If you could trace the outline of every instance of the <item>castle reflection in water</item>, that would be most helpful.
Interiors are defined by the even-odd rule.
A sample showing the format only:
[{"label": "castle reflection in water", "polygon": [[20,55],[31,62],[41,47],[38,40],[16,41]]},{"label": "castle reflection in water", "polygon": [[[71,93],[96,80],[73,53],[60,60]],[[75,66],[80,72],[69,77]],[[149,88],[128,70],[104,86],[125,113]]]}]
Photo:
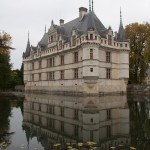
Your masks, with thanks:
[{"label": "castle reflection in water", "polygon": [[24,108],[23,129],[25,130],[28,143],[30,138],[37,137],[38,140],[46,150],[49,149],[54,149],[53,145],[56,143],[61,143],[62,145],[68,142],[82,142],[93,141],[98,144],[99,149],[106,150],[110,148],[110,146],[115,146],[119,144],[130,144],[129,129],[129,110],[126,96],[115,96],[93,97],[74,97],[64,96],[32,94],[26,94],[24,104]]}]

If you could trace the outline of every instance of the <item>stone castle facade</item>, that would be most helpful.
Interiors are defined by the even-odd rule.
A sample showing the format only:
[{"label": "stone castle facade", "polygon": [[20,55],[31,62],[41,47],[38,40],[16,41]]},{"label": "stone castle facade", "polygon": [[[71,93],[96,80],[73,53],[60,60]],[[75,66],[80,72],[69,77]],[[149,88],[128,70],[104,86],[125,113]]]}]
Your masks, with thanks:
[{"label": "stone castle facade", "polygon": [[130,46],[128,40],[126,39],[124,30],[122,22],[122,17],[120,17],[120,25],[118,33],[113,33],[113,32],[110,26],[107,30],[96,15],[94,11],[89,8],[89,12],[86,8],[82,7],[79,10],[79,17],[65,24],[63,19],[60,20],[60,25],[55,25],[53,20],[47,33],[46,30],[41,40],[36,47],[30,45],[30,41],[28,40],[26,51],[23,55],[24,72],[24,76],[25,90],[28,91],[59,92],[74,93],[98,94],[101,93],[119,93],[126,92],[126,88],[129,75],[129,56]]}]

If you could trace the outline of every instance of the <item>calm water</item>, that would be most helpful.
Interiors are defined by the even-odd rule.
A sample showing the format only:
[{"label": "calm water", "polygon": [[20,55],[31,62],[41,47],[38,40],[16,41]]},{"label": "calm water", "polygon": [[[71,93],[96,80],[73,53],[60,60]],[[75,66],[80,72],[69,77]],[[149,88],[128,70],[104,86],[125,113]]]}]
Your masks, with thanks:
[{"label": "calm water", "polygon": [[[115,96],[93,97],[80,97],[58,96],[26,94],[25,98],[21,98],[6,96],[0,96],[0,143],[6,141],[5,149],[10,150],[18,150],[22,149],[26,150],[30,149],[31,150],[35,149],[36,150],[52,150],[67,149],[70,142],[72,147],[79,149],[90,149],[91,147],[95,147],[92,149],[105,150],[109,150],[112,146],[118,149],[127,149],[132,146],[137,148],[137,150],[150,150],[150,97],[135,97],[131,96],[127,98],[127,96]],[[89,144],[88,140],[96,143]],[[62,145],[58,147],[58,143]],[[76,143],[80,143],[79,145]],[[81,141],[83,144],[82,146]]]}]

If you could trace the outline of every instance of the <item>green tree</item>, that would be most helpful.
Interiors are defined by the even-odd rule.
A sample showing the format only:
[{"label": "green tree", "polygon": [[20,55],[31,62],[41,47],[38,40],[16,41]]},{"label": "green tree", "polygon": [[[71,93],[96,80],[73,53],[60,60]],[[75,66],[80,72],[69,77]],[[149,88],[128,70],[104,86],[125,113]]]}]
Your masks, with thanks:
[{"label": "green tree", "polygon": [[11,71],[10,56],[10,52],[9,50],[13,48],[10,47],[11,41],[11,36],[5,32],[0,32],[0,89],[3,90],[8,88],[8,83],[10,76]]},{"label": "green tree", "polygon": [[19,76],[17,71],[20,71],[18,70],[13,70],[15,71],[11,71],[10,76],[8,83],[8,85],[7,85],[9,89],[10,89],[14,90],[16,85],[20,85],[21,83],[21,78]]},{"label": "green tree", "polygon": [[127,25],[125,29],[126,36],[130,41],[130,48],[131,48],[129,60],[130,62],[129,67],[129,71],[130,77],[129,79],[130,83],[143,83],[144,80],[146,75],[146,72],[149,66],[148,64],[150,61],[150,25],[149,23],[141,24],[136,23],[132,23],[132,24]]}]

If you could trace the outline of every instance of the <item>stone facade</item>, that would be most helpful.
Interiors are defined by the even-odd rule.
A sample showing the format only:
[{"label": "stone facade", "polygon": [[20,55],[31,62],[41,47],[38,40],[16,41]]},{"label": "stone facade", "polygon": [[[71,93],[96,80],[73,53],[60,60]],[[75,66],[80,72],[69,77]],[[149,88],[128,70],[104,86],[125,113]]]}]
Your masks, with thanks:
[{"label": "stone facade", "polygon": [[75,19],[68,23],[64,24],[64,20],[60,19],[60,26],[56,25],[52,21],[50,29],[46,32],[41,40],[36,47],[30,46],[29,39],[27,46],[26,51],[23,55],[24,72],[24,76],[25,90],[30,91],[61,92],[95,94],[102,93],[121,93],[126,92],[126,88],[129,75],[129,54],[130,46],[128,40],[126,40],[123,28],[122,21],[122,17],[120,23],[119,32],[114,35],[110,26],[107,30],[96,16],[94,12],[90,10],[88,13],[86,8],[81,7],[79,10],[79,17]]}]

